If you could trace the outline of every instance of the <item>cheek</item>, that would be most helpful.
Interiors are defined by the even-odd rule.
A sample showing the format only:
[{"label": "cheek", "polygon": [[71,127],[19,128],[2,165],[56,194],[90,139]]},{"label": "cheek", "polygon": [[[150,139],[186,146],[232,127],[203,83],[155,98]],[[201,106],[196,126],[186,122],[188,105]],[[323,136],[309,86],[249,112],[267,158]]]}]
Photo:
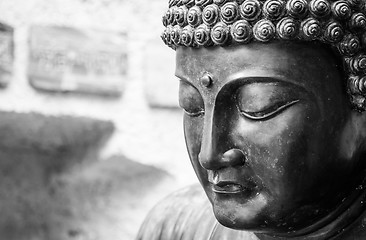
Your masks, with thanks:
[{"label": "cheek", "polygon": [[203,117],[190,117],[186,115],[184,115],[183,122],[184,126],[184,130],[186,145],[190,156],[198,155],[200,150],[202,134],[203,122]]},{"label": "cheek", "polygon": [[316,154],[310,145],[314,144],[315,135],[313,134],[312,127],[318,125],[318,115],[308,107],[299,105],[287,110],[274,118],[263,121],[250,121],[244,118],[239,119],[235,128],[236,133],[234,142],[237,142],[246,153],[249,165],[267,188],[275,195],[287,194],[296,189],[301,181],[297,179],[307,178],[304,170],[312,162],[308,162],[309,154]]},{"label": "cheek", "polygon": [[203,124],[204,117],[190,117],[186,115],[185,115],[183,119],[184,127],[184,131],[186,144],[190,159],[197,176],[201,182],[204,181],[206,175],[207,175],[200,165],[199,161],[198,160],[198,154],[200,153],[201,143]]}]

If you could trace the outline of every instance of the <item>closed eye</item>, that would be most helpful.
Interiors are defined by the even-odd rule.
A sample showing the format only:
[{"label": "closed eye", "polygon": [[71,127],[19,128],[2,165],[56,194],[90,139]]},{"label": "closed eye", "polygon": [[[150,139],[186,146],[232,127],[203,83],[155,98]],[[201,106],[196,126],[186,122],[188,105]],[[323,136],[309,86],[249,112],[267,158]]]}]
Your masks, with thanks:
[{"label": "closed eye", "polygon": [[180,81],[179,90],[179,106],[184,110],[185,114],[191,117],[195,117],[202,116],[204,113],[204,105],[202,97],[200,93],[195,87],[188,83],[184,81]]},{"label": "closed eye", "polygon": [[299,102],[301,100],[295,100],[285,103],[281,103],[275,104],[268,108],[262,111],[256,112],[252,112],[240,111],[243,116],[249,119],[254,120],[265,120],[275,116],[283,111],[288,108]]},{"label": "closed eye", "polygon": [[191,117],[196,117],[204,115],[204,110],[202,110],[195,112],[190,112],[183,108],[184,113]]}]

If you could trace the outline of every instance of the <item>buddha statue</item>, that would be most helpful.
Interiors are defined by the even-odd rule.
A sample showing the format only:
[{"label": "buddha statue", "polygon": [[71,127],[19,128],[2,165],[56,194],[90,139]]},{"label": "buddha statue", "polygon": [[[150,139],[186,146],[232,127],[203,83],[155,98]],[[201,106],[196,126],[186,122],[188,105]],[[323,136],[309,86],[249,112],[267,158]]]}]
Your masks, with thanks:
[{"label": "buddha statue", "polygon": [[190,159],[201,186],[193,186],[173,194],[155,207],[146,219],[136,239],[163,240],[187,239],[202,240],[255,240],[290,239],[312,240],[335,239],[339,240],[366,239],[366,191],[365,187],[366,149],[366,0],[171,0],[163,21],[165,28],[161,39],[176,52],[176,76],[180,79],[179,103],[184,112],[184,128],[186,143]]}]

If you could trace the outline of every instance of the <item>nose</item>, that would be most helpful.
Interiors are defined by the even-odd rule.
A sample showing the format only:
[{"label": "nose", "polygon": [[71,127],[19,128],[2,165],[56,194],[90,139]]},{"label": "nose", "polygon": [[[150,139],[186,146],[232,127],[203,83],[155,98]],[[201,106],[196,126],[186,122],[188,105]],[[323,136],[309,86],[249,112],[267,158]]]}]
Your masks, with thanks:
[{"label": "nose", "polygon": [[222,154],[218,154],[216,155],[212,152],[213,153],[200,152],[199,156],[199,160],[202,167],[208,170],[216,170],[227,167],[235,167],[244,166],[246,162],[246,158],[245,155],[242,150],[234,148],[227,151]]},{"label": "nose", "polygon": [[243,166],[246,161],[246,157],[243,151],[237,148],[232,148],[231,141],[229,137],[230,133],[230,126],[221,124],[215,125],[212,115],[206,113],[204,124],[201,142],[201,147],[200,152],[198,158],[200,165],[204,168],[208,170],[216,170],[227,167],[234,167]]},{"label": "nose", "polygon": [[233,148],[229,150],[224,153],[221,159],[223,167],[224,166],[229,167],[229,166],[233,167],[238,166],[242,166],[244,165],[246,161],[245,156],[242,150]]}]

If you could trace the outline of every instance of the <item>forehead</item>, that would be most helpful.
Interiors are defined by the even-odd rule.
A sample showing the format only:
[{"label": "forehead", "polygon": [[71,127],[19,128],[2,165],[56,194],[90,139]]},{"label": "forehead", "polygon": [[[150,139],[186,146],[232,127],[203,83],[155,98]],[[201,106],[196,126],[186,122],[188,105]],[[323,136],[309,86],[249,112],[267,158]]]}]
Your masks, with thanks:
[{"label": "forehead", "polygon": [[199,88],[199,80],[205,73],[209,73],[213,79],[215,88],[219,89],[226,84],[237,79],[256,78],[274,79],[291,83],[307,88],[307,89],[322,90],[326,91],[329,87],[333,88],[327,84],[338,85],[334,80],[339,78],[339,73],[336,59],[330,50],[321,45],[316,44],[275,42],[270,44],[257,43],[253,43],[245,45],[240,45],[224,48],[220,47],[204,48],[197,49],[182,47],[178,48],[176,54],[176,75],[180,78]]}]

